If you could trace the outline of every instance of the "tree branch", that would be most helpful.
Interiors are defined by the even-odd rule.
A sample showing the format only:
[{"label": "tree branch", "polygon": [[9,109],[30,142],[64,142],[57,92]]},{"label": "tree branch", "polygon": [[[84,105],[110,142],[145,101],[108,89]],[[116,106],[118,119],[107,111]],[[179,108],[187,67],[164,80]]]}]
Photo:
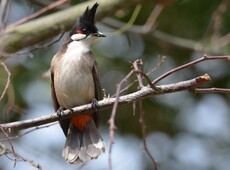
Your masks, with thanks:
[{"label": "tree branch", "polygon": [[33,14],[18,21],[8,26],[7,27],[6,29],[12,28],[16,26],[20,25],[33,19],[52,9],[55,8],[60,5],[67,2],[67,0],[59,0],[57,1],[52,3],[46,6],[40,10]]},{"label": "tree branch", "polygon": [[204,61],[211,60],[228,60],[228,61],[230,60],[230,56],[229,55],[225,56],[211,56],[205,55],[204,57],[200,58],[185,64],[170,70],[154,80],[153,82],[152,80],[152,84],[154,85],[164,78],[178,71],[188,67]]},{"label": "tree branch", "polygon": [[10,82],[11,74],[11,73],[8,68],[4,62],[0,62],[0,64],[4,69],[7,74],[7,81],[4,89],[0,97],[0,102],[2,100],[6,93],[8,88],[9,88],[10,83],[11,81]]},{"label": "tree branch", "polygon": [[197,93],[212,93],[210,92],[214,93],[212,92],[218,92],[223,93],[230,94],[230,89],[222,88],[218,88],[212,87],[214,88],[198,88],[194,89],[194,92]]},{"label": "tree branch", "polygon": [[146,137],[147,139],[146,130],[146,126],[147,128],[145,121],[144,115],[144,111],[142,103],[142,101],[140,101],[139,104],[140,110],[139,108],[140,116],[139,121],[141,125],[142,134],[143,138],[143,141],[144,149],[147,155],[151,160],[153,163],[153,170],[158,170],[158,166],[157,162],[154,158],[149,151],[147,144]]},{"label": "tree branch", "polygon": [[110,124],[109,131],[110,140],[109,155],[109,165],[108,169],[111,170],[112,170],[112,148],[114,141],[114,130],[116,129],[115,122],[115,118],[117,111],[119,101],[120,97],[119,95],[120,93],[121,87],[123,84],[123,83],[127,81],[129,77],[131,77],[133,73],[133,70],[131,70],[127,76],[126,74],[126,77],[122,79],[122,81],[117,85],[116,96],[114,101],[113,106],[112,112],[109,121],[108,119],[109,126]]},{"label": "tree branch", "polygon": [[[141,99],[153,96],[164,94],[181,91],[187,90],[191,90],[203,84],[211,81],[211,79],[206,73],[205,75],[197,77],[193,79],[176,83],[172,84],[157,86],[156,87],[161,90],[159,90],[155,91],[151,88],[147,86],[144,87],[138,91],[125,95],[119,97],[119,105],[128,104],[132,102],[141,100]],[[84,105],[73,108],[73,111],[69,110],[64,111],[62,116],[60,117],[55,113],[45,116],[40,117],[38,118],[20,121],[18,121],[10,123],[0,124],[0,126],[4,130],[10,132],[13,130],[17,130],[24,129],[46,124],[57,121],[61,119],[63,119],[71,117],[74,115],[80,115],[92,113],[94,109],[91,104],[88,104]],[[104,110],[112,107],[114,103],[116,100],[116,98],[107,98],[109,99],[104,99],[98,102],[98,107],[100,110]]]},{"label": "tree branch", "polygon": [[136,0],[132,1],[126,0],[115,0],[111,1],[105,0],[93,0],[78,4],[70,8],[42,17],[31,21],[13,28],[6,30],[4,35],[0,36],[0,54],[9,53],[13,53],[18,51],[24,48],[35,44],[55,36],[63,30],[67,31],[71,29],[77,18],[84,12],[86,7],[92,5],[97,2],[101,5],[97,12],[96,19],[98,20],[114,12],[119,9],[129,6],[134,5],[138,3],[148,2],[151,0]]}]

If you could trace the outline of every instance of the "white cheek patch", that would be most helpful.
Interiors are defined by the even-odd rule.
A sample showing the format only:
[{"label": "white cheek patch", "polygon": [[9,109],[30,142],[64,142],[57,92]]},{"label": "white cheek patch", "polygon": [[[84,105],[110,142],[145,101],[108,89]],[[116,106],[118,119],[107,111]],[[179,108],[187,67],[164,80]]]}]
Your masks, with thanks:
[{"label": "white cheek patch", "polygon": [[74,41],[78,41],[86,38],[87,36],[84,34],[75,34],[71,36],[71,39]]}]

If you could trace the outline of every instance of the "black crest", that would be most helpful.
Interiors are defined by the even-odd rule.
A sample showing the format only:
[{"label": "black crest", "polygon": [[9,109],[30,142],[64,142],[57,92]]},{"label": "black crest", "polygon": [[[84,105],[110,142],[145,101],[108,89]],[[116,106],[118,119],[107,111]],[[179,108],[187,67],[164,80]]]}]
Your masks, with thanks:
[{"label": "black crest", "polygon": [[94,25],[94,21],[95,15],[98,5],[99,6],[98,2],[97,4],[96,2],[90,10],[88,6],[85,11],[81,17],[80,18],[80,24],[89,24],[89,23]]},{"label": "black crest", "polygon": [[92,33],[96,33],[98,30],[96,26],[95,27],[95,23],[94,21],[97,8],[100,5],[97,3],[96,2],[90,10],[88,6],[85,11],[81,17],[80,18],[78,24],[75,25],[71,31],[70,34],[71,35],[75,34],[76,32],[79,33],[83,33],[87,35],[88,35]]}]

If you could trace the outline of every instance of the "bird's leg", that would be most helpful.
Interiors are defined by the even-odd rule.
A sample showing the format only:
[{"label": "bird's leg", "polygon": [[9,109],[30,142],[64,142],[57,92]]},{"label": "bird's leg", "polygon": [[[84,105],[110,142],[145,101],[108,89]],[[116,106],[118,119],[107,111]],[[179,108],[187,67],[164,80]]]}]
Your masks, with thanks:
[{"label": "bird's leg", "polygon": [[59,108],[56,113],[57,113],[58,117],[61,117],[64,113],[64,108],[63,107],[59,107]]},{"label": "bird's leg", "polygon": [[95,110],[95,112],[98,112],[98,100],[95,98],[93,98],[92,102],[92,106]]},{"label": "bird's leg", "polygon": [[[56,114],[60,117],[64,115],[64,112],[65,108],[61,107],[59,107],[59,108],[56,113],[58,113]],[[71,113],[75,111],[71,108],[67,110],[71,111],[69,112]]]}]

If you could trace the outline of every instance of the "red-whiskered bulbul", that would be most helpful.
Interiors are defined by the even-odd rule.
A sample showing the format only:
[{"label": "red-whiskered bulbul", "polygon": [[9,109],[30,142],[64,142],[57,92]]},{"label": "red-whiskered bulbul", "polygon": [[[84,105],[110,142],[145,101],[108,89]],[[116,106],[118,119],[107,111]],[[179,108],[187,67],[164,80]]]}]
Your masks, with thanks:
[{"label": "red-whiskered bulbul", "polygon": [[[101,100],[102,98],[101,86],[99,76],[97,64],[93,54],[90,49],[91,44],[99,37],[105,37],[105,35],[99,32],[94,22],[95,15],[98,5],[96,2],[91,9],[87,8],[79,20],[79,23],[74,26],[61,48],[53,58],[51,64],[51,84],[52,98],[55,111],[57,111],[61,108],[67,109],[92,102],[94,99]],[[99,117],[98,111],[96,111],[92,114],[82,115],[72,117],[69,119],[60,120],[59,123],[66,137],[66,140],[62,155],[68,163],[74,163],[85,162],[98,157],[105,149],[104,141],[98,131]]]}]

